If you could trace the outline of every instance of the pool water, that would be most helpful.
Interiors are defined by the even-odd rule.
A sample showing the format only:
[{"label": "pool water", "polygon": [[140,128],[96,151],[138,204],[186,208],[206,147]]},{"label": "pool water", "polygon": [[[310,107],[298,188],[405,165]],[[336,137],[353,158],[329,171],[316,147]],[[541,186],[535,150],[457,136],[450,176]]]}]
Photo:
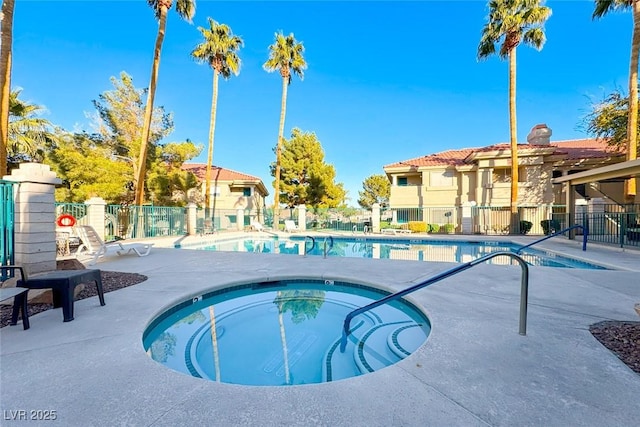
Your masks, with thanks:
[{"label": "pool water", "polygon": [[[180,248],[213,251],[226,251],[272,253],[305,255],[305,250],[309,250],[308,255],[323,255],[327,249],[327,256],[425,261],[437,261],[462,263],[471,261],[495,251],[515,251],[521,246],[508,242],[477,242],[450,240],[412,239],[379,239],[367,237],[315,237],[315,246],[310,239],[300,236],[287,238],[269,237],[259,237],[224,239],[201,244],[194,246],[189,245],[175,246]],[[520,256],[530,265],[549,267],[593,269],[606,269],[601,266],[549,252],[527,247]],[[498,257],[488,261],[488,263],[509,265],[516,264],[514,260],[504,257]]]},{"label": "pool water", "polygon": [[384,297],[389,293],[365,286],[328,280],[289,280],[237,286],[194,298],[170,309],[152,322],[143,337],[144,348],[152,359],[176,371],[213,381],[237,384],[266,386],[307,384],[329,382],[365,374],[396,363],[409,355],[425,342],[430,331],[430,323],[424,314],[405,300],[397,300],[357,316],[353,319],[346,352],[342,353],[339,348],[343,322],[348,312]]}]

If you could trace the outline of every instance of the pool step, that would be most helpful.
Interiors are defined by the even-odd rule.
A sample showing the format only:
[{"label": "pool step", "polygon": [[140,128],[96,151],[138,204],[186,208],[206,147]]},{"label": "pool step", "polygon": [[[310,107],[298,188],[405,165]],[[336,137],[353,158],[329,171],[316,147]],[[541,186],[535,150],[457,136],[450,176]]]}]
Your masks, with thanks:
[{"label": "pool step", "polygon": [[[404,326],[415,325],[413,322],[405,321],[382,323],[371,328],[362,336],[355,346],[353,356],[356,365],[361,373],[365,373],[372,372],[390,365],[397,362],[402,359],[397,353],[403,353],[397,349],[394,351],[389,344],[390,338],[393,334]],[[394,340],[391,339],[392,345]],[[404,349],[402,346],[398,348]]]}]

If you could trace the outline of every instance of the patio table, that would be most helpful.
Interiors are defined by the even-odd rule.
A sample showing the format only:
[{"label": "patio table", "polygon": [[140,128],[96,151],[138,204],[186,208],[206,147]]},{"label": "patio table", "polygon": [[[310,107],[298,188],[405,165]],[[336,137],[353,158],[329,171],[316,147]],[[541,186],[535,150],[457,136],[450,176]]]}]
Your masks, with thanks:
[{"label": "patio table", "polygon": [[96,284],[101,307],[105,305],[100,269],[86,269],[84,270],[59,270],[35,276],[30,276],[25,280],[18,280],[17,285],[23,287],[31,289],[47,289],[51,288],[53,293],[53,302],[54,308],[62,307],[63,313],[63,321],[68,322],[74,320],[74,290],[77,285],[94,281]]}]

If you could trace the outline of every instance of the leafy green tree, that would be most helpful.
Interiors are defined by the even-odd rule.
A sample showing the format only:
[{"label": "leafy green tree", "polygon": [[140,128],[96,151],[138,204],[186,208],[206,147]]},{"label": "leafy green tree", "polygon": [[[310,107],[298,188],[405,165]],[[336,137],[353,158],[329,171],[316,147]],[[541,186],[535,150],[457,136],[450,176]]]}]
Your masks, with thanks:
[{"label": "leafy green tree", "polygon": [[0,41],[0,178],[8,173],[7,162],[7,148],[9,144],[9,116],[11,89],[12,48],[13,30],[13,20],[15,0],[3,0],[2,5],[2,17]]},{"label": "leafy green tree", "polygon": [[[173,0],[147,0],[148,5],[152,8],[159,23],[158,32],[156,37],[150,81],[142,126],[142,131],[140,139],[137,176],[134,182],[136,186],[135,201],[138,205],[143,205],[145,192],[144,186],[147,164],[147,155],[151,132],[154,100],[156,90],[161,51],[165,35],[168,10],[173,6]],[[179,16],[190,23],[195,14],[195,0],[176,0],[176,5],[175,9]]]},{"label": "leafy green tree", "polygon": [[154,156],[157,160],[150,166],[147,185],[153,197],[153,202],[162,206],[183,205],[187,202],[195,201],[194,196],[189,194],[198,187],[197,177],[191,172],[185,171],[181,169],[183,163],[198,156],[202,150],[202,146],[197,146],[189,140],[179,143],[174,142],[161,146],[154,147],[158,153]]},{"label": "leafy green tree", "polygon": [[112,155],[112,148],[106,143],[100,135],[83,133],[71,134],[60,131],[55,144],[47,154],[45,162],[50,165],[65,185],[56,189],[56,200],[75,203],[81,203],[94,196],[100,196],[109,203],[121,203],[131,198],[126,185],[132,181],[132,170],[127,163]]},{"label": "leafy green tree", "polygon": [[[113,90],[103,92],[93,103],[97,113],[96,120],[97,133],[101,136],[105,144],[111,147],[113,156],[129,164],[133,175],[131,179],[134,189],[138,188],[139,166],[140,136],[140,124],[143,119],[145,108],[143,101],[145,90],[135,88],[132,77],[123,71],[118,79],[112,76],[110,80],[114,87]],[[161,139],[169,135],[173,130],[173,122],[172,115],[165,113],[163,106],[154,109],[152,125],[148,141],[150,146],[155,147]],[[151,152],[148,161],[152,163],[157,160],[155,148]]]},{"label": "leafy green tree", "polygon": [[378,174],[367,177],[363,183],[363,191],[358,192],[360,197],[358,203],[362,208],[369,209],[376,203],[380,204],[382,206],[388,206],[390,194],[390,183],[386,176],[382,174]]},{"label": "leafy green tree", "polygon": [[[629,68],[629,78],[628,82],[629,98],[627,105],[628,109],[626,135],[627,140],[626,145],[627,160],[633,160],[637,158],[638,144],[638,135],[637,131],[638,125],[638,68],[640,44],[640,1],[636,0],[595,0],[595,8],[592,16],[594,20],[600,18],[611,12],[618,11],[623,11],[631,9],[633,20],[633,31],[631,45],[631,50]],[[632,178],[625,181],[625,197],[627,201],[632,203],[635,199],[636,191],[636,179]]]},{"label": "leafy green tree", "polygon": [[[112,78],[114,90],[104,92],[94,103],[96,110],[96,134],[70,134],[61,132],[61,137],[50,148],[47,161],[67,184],[67,188],[57,191],[57,200],[81,202],[92,196],[100,195],[109,203],[130,203],[134,201],[135,182],[137,171],[137,155],[140,142],[138,135],[144,109],[142,98],[144,91],[135,88],[130,76],[123,72],[120,79]],[[197,186],[196,178],[191,172],[181,171],[181,165],[199,154],[203,148],[190,141],[160,145],[159,141],[172,131],[171,114],[166,114],[162,108],[155,108],[151,137],[153,149],[148,158],[150,172],[148,185],[154,196],[154,202],[169,205],[186,203],[189,190]]]},{"label": "leafy green tree", "polygon": [[280,182],[281,176],[281,154],[284,137],[284,128],[286,111],[287,91],[292,79],[292,74],[297,75],[302,81],[307,64],[303,56],[304,48],[303,44],[295,40],[293,33],[285,37],[282,32],[275,33],[275,42],[269,46],[269,59],[263,64],[263,68],[268,72],[279,70],[282,80],[282,88],[281,109],[278,138],[275,151],[276,151],[274,194],[274,216],[273,223],[277,230],[279,222]]},{"label": "leafy green tree", "polygon": [[[628,115],[630,110],[628,106],[629,100],[629,96],[624,96],[620,90],[616,90],[610,94],[605,96],[602,102],[593,103],[591,112],[586,115],[583,121],[582,126],[588,134],[604,140],[617,151],[625,151],[627,147]],[[636,119],[636,133],[640,133],[640,127]]]},{"label": "leafy green tree", "polygon": [[220,24],[208,17],[209,28],[198,27],[204,38],[203,42],[197,45],[190,55],[200,63],[206,62],[213,70],[213,86],[210,119],[209,140],[205,184],[205,207],[210,208],[211,171],[213,160],[214,138],[216,118],[218,91],[218,82],[220,74],[227,81],[232,74],[237,76],[240,68],[240,59],[237,53],[243,44],[243,40],[238,36],[233,35],[230,27],[225,24]]},{"label": "leafy green tree", "polygon": [[[294,128],[290,140],[284,140],[281,158],[280,202],[292,207],[302,204],[306,204],[315,208],[327,208],[340,206],[345,202],[346,193],[342,183],[335,183],[335,170],[333,166],[324,162],[324,152],[320,143],[314,133],[303,133],[299,128]],[[276,164],[271,163],[271,175],[276,176]]]},{"label": "leafy green tree", "polygon": [[8,138],[7,152],[5,158],[9,160],[9,163],[14,164],[26,161],[33,161],[40,162],[43,160],[45,148],[55,137],[52,131],[53,126],[48,120],[37,116],[45,110],[40,106],[19,99],[21,90],[16,90],[11,92],[9,101],[9,115]]},{"label": "leafy green tree", "polygon": [[543,26],[552,13],[551,9],[542,5],[544,0],[492,0],[488,3],[489,11],[486,24],[483,28],[477,54],[479,61],[496,54],[496,45],[501,46],[497,52],[500,59],[509,59],[509,107],[511,158],[511,198],[512,228],[516,228],[517,224],[518,178],[518,165],[516,111],[516,48],[522,43],[541,50],[545,42],[545,36]]}]

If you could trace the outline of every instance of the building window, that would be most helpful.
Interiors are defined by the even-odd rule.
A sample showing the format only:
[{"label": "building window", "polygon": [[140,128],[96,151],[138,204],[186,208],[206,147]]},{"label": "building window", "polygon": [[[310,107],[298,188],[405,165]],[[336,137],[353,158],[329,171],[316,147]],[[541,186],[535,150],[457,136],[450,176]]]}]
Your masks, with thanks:
[{"label": "building window", "polygon": [[[494,168],[493,171],[493,183],[511,183],[511,168]],[[518,175],[518,182],[526,182],[526,173],[525,168],[519,166]]]},{"label": "building window", "polygon": [[243,190],[243,196],[250,197],[252,194],[251,188],[249,187],[245,187]]},{"label": "building window", "polygon": [[408,181],[407,177],[398,177],[397,181],[397,185],[400,186],[406,186],[408,185]]},{"label": "building window", "polygon": [[454,186],[455,171],[442,171],[438,172],[430,172],[430,186],[435,187],[450,187]]}]

